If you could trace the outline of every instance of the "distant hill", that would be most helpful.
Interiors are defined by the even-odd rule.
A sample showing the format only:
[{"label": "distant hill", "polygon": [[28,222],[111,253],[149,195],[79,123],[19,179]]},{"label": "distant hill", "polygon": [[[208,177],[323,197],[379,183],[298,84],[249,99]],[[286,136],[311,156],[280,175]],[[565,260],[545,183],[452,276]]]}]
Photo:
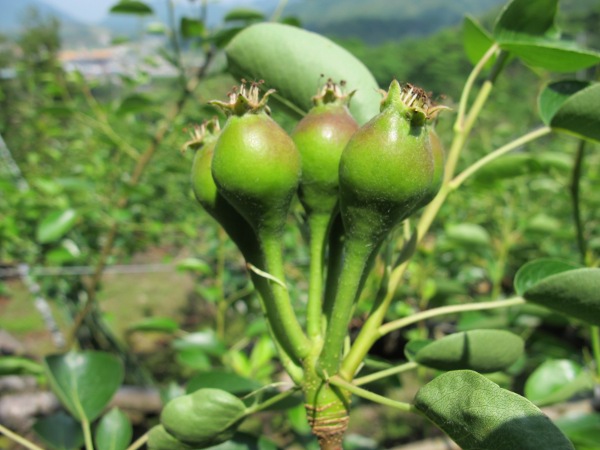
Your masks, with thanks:
[{"label": "distant hill", "polygon": [[293,3],[286,9],[286,13],[298,15],[305,27],[321,33],[340,38],[359,38],[370,44],[374,44],[401,39],[410,36],[423,36],[428,35],[442,28],[460,23],[465,14],[481,15],[505,3],[506,0],[385,0],[301,0]]}]

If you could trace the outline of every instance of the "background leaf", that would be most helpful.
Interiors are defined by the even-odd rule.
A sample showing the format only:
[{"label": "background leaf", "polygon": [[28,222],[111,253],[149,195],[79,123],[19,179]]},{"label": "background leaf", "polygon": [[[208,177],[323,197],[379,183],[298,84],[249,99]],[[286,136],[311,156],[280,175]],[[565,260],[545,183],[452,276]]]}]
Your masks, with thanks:
[{"label": "background leaf", "polygon": [[524,292],[523,296],[526,300],[573,317],[594,325],[600,325],[600,269],[583,268],[566,271],[545,278]]},{"label": "background leaf", "polygon": [[358,122],[363,123],[378,113],[381,98],[378,92],[378,85],[369,70],[349,52],[322,36],[295,27],[273,23],[262,23],[248,27],[237,35],[226,48],[230,71],[236,76],[254,80],[262,79],[266,81],[265,87],[276,89],[278,96],[288,102],[290,107],[297,112],[307,112],[312,106],[312,97],[316,94],[319,87],[329,78],[337,82],[344,79],[347,91],[357,90],[351,101],[350,110]]},{"label": "background leaf", "polygon": [[185,17],[181,17],[180,27],[181,33],[184,38],[201,37],[205,34],[205,28],[204,24],[201,20]]},{"label": "background leaf", "polygon": [[121,411],[117,408],[113,408],[103,416],[96,429],[95,438],[96,446],[97,450],[126,450],[132,438],[133,432],[131,423],[128,417]]},{"label": "background leaf", "polygon": [[44,364],[49,382],[53,390],[63,404],[76,419],[87,418],[90,422],[99,416],[121,384],[124,374],[121,362],[111,354],[100,352],[89,351],[85,352],[74,352],[49,356],[44,359]]},{"label": "background leaf", "polygon": [[240,395],[245,395],[262,387],[262,385],[256,381],[233,373],[220,370],[214,370],[212,371],[199,374],[190,379],[187,385],[186,391],[188,394],[203,388],[210,388],[221,389],[233,394]]},{"label": "background leaf", "polygon": [[[476,65],[488,50],[494,43],[493,37],[472,17],[467,15],[464,19],[463,24],[463,44],[467,56],[473,65]],[[497,57],[492,57],[486,64],[485,68],[490,68],[494,63]]]},{"label": "background leaf", "polygon": [[553,116],[550,125],[553,129],[566,132],[587,139],[600,142],[600,83],[594,83],[587,87],[578,91],[565,100]]},{"label": "background leaf", "polygon": [[144,15],[149,15],[153,14],[153,9],[144,2],[136,0],[123,0],[110,8],[111,13],[123,14]]},{"label": "background leaf", "polygon": [[128,332],[139,331],[152,332],[156,332],[173,333],[179,329],[179,324],[174,319],[166,317],[149,317],[131,324],[127,329]]},{"label": "background leaf", "polygon": [[510,40],[522,35],[531,36],[539,36],[556,35],[555,18],[558,8],[558,0],[513,0],[506,4],[499,16],[494,27],[494,36],[499,40]]},{"label": "background leaf", "polygon": [[551,421],[534,405],[526,399],[512,392],[503,389],[480,374],[470,371],[452,371],[438,377],[420,389],[415,398],[415,406],[465,450],[483,449],[490,450],[573,450],[573,446]]},{"label": "background leaf", "polygon": [[33,430],[42,441],[51,448],[57,450],[70,450],[79,449],[84,443],[83,433],[80,425],[77,421],[62,411],[56,413],[37,420],[33,426]]},{"label": "background leaf", "polygon": [[223,20],[226,22],[237,21],[251,22],[252,21],[260,21],[266,19],[263,13],[259,11],[253,9],[243,8],[235,8],[228,11]]},{"label": "background leaf", "polygon": [[526,64],[535,67],[543,68],[547,70],[559,72],[572,72],[596,65],[600,62],[600,53],[590,50],[580,48],[570,42],[564,41],[555,41],[543,39],[542,40],[504,41],[501,44],[501,48],[517,56]]},{"label": "background leaf", "polygon": [[538,406],[543,406],[561,402],[568,400],[576,394],[584,390],[592,390],[594,382],[591,374],[583,369],[580,365],[571,360],[563,359],[561,360],[549,360],[544,362],[532,372],[525,383],[524,392],[526,397]]},{"label": "background leaf", "polygon": [[484,373],[490,373],[506,369],[516,362],[523,354],[524,342],[522,338],[508,331],[502,330],[472,330],[466,332],[454,333],[437,340],[417,350],[414,356],[414,361],[422,365],[439,370],[448,370],[469,369]]},{"label": "background leaf", "polygon": [[552,120],[556,113],[569,97],[579,91],[589,86],[591,82],[576,80],[564,80],[548,84],[542,91],[538,99],[538,107],[541,118],[546,125],[550,125]]},{"label": "background leaf", "polygon": [[542,280],[552,275],[575,269],[580,267],[579,265],[564,261],[550,258],[541,258],[524,264],[516,273],[514,281],[514,285],[516,293],[521,296],[530,288]]},{"label": "background leaf", "polygon": [[37,241],[43,244],[53,242],[63,237],[75,224],[78,217],[76,211],[72,209],[65,209],[67,210],[55,211],[46,216],[39,224],[36,231],[36,237]]}]

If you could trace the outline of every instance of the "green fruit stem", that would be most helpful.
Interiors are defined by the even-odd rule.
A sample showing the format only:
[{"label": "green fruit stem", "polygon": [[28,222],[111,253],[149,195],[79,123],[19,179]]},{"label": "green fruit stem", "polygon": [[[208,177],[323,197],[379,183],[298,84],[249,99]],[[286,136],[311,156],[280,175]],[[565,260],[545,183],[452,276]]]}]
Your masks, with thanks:
[{"label": "green fruit stem", "polygon": [[[287,288],[276,281],[268,281],[269,294],[263,296],[267,318],[277,340],[282,347],[293,359],[296,363],[300,363],[308,354],[310,349],[310,344],[297,319]],[[280,282],[285,284],[285,277],[282,254],[281,235],[270,232],[263,232],[259,231],[259,240],[264,256],[266,272]]]},{"label": "green fruit stem", "polygon": [[345,232],[341,216],[339,213],[333,218],[329,234],[327,268],[327,275],[326,282],[323,305],[323,313],[324,325],[326,328],[333,309],[333,302],[336,296],[337,288],[340,275],[343,269],[343,263],[344,241]]},{"label": "green fruit stem", "polygon": [[352,316],[354,304],[360,293],[364,274],[368,266],[369,260],[378,247],[369,244],[360,239],[348,239],[345,243],[345,247],[343,267],[338,282],[335,298],[332,304],[332,310],[327,324],[327,328],[323,350],[319,359],[319,367],[328,377],[337,374],[340,367],[344,343],[347,333],[348,326]]},{"label": "green fruit stem", "polygon": [[324,258],[324,252],[330,224],[331,218],[330,214],[311,214],[308,218],[308,223],[310,235],[310,257],[309,280],[309,287],[307,309],[307,333],[312,342],[312,345],[322,345],[322,339],[323,320],[322,311],[323,280]]}]

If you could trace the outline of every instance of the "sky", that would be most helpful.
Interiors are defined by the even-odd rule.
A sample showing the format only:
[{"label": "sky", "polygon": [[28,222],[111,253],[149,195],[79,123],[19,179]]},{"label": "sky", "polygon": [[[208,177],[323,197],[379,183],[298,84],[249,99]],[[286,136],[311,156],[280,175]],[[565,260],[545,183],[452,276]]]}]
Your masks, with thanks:
[{"label": "sky", "polygon": [[[63,11],[76,19],[87,22],[96,22],[101,21],[108,12],[111,6],[119,2],[116,0],[43,0],[44,2],[53,6]],[[244,0],[219,0],[219,3],[224,5],[233,4],[241,4],[247,2]]]}]

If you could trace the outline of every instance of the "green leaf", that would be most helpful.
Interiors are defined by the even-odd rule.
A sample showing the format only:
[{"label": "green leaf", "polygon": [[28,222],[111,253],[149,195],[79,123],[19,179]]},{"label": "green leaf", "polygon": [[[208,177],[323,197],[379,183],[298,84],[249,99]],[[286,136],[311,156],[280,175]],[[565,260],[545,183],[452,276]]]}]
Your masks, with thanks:
[{"label": "green leaf", "polygon": [[522,295],[526,300],[546,307],[555,311],[560,312],[594,325],[600,325],[600,268],[582,268],[559,273],[545,278],[525,291]]},{"label": "green leaf", "polygon": [[263,13],[257,10],[244,8],[234,8],[228,12],[225,16],[223,20],[226,22],[237,21],[242,21],[246,22],[259,21],[265,20],[265,17]]},{"label": "green leaf", "polygon": [[232,439],[218,445],[210,447],[206,450],[277,450],[278,447],[272,442],[263,436],[257,437],[244,433],[236,433]]},{"label": "green leaf", "polygon": [[72,229],[76,222],[78,217],[76,211],[72,209],[65,209],[67,210],[55,211],[46,216],[39,224],[36,231],[36,237],[37,241],[43,244],[56,241],[61,238]]},{"label": "green leaf", "polygon": [[563,272],[579,268],[581,266],[568,262],[550,258],[541,258],[524,264],[516,273],[514,281],[515,292],[521,296],[530,288],[549,276]]},{"label": "green leaf", "polygon": [[513,0],[506,4],[497,19],[494,29],[494,36],[499,40],[506,40],[523,35],[530,36],[541,36],[556,35],[557,31],[554,24],[556,15],[558,8],[558,0]]},{"label": "green leaf", "polygon": [[405,345],[404,349],[404,353],[406,357],[409,361],[415,361],[416,356],[419,351],[423,348],[431,344],[434,340],[426,339],[412,339]]},{"label": "green leaf", "polygon": [[128,332],[140,331],[145,332],[154,332],[173,333],[179,329],[179,325],[178,322],[171,318],[165,317],[149,317],[138,321],[134,323],[127,327]]},{"label": "green leaf", "polygon": [[138,113],[146,111],[153,106],[152,100],[149,97],[142,94],[133,94],[125,98],[124,98],[117,109],[116,113],[119,115],[123,115],[131,113]]},{"label": "green leaf", "polygon": [[201,37],[205,34],[205,27],[203,21],[194,18],[182,17],[181,20],[180,27],[181,33],[184,38]]},{"label": "green leaf", "polygon": [[163,425],[157,425],[150,430],[148,436],[148,450],[193,450],[195,448],[182,442],[166,431]]},{"label": "green leaf", "polygon": [[416,351],[414,361],[422,365],[439,370],[450,370],[469,369],[484,373],[489,373],[503,370],[511,366],[523,355],[524,345],[523,339],[513,333],[503,330],[473,330],[469,331],[451,334],[432,342]]},{"label": "green leaf", "polygon": [[24,357],[12,356],[2,356],[0,359],[0,376],[9,375],[40,375],[44,373],[43,366],[36,362]]},{"label": "green leaf", "polygon": [[153,14],[153,9],[145,3],[141,1],[135,0],[122,0],[110,8],[111,13],[125,14],[144,15],[149,15]]},{"label": "green leaf", "polygon": [[177,340],[172,344],[177,350],[193,348],[202,350],[207,353],[214,356],[222,356],[227,350],[226,345],[218,338],[213,330],[202,331],[188,334],[184,337]]},{"label": "green leaf", "polygon": [[190,257],[178,261],[176,267],[178,271],[190,271],[195,272],[199,274],[205,275],[209,275],[213,273],[213,271],[209,264],[202,260],[197,258]]},{"label": "green leaf", "polygon": [[[464,19],[463,24],[463,44],[467,56],[473,65],[476,65],[494,43],[494,40],[490,33],[479,24],[475,18],[467,15]],[[494,63],[497,57],[492,57],[486,64],[485,68],[490,68]]]},{"label": "green leaf", "polygon": [[536,40],[510,41],[506,40],[501,42],[501,48],[513,54],[518,57],[526,64],[535,67],[539,67],[548,70],[558,72],[573,72],[596,65],[600,62],[600,53],[594,51],[581,48],[567,41],[559,41],[543,39]]},{"label": "green leaf", "polygon": [[121,362],[111,354],[101,352],[87,351],[46,356],[44,360],[45,370],[52,389],[62,403],[77,420],[85,418],[91,421],[98,417],[109,402],[121,384],[124,373]]},{"label": "green leaf", "polygon": [[167,33],[167,27],[161,22],[151,22],[153,23],[149,23],[146,27],[146,33],[156,35],[163,35]]},{"label": "green leaf", "polygon": [[220,389],[236,395],[245,395],[262,387],[262,385],[256,381],[233,373],[220,370],[215,370],[199,374],[190,379],[187,385],[186,392],[189,394],[203,388],[209,388]]},{"label": "green leaf", "polygon": [[587,81],[573,80],[564,80],[548,84],[539,95],[538,100],[538,107],[541,118],[546,125],[550,125],[553,118],[560,109],[563,104],[575,93],[591,85],[591,83]]},{"label": "green leaf", "polygon": [[525,384],[524,391],[525,396],[536,405],[543,406],[558,403],[568,400],[576,394],[582,391],[592,389],[594,382],[590,373],[586,371],[578,364],[570,360],[563,359],[561,360],[548,360],[541,364],[528,378]]},{"label": "green leaf", "polygon": [[113,408],[106,414],[102,418],[96,429],[95,436],[96,450],[126,450],[132,438],[133,432],[131,423],[128,417],[117,408]]},{"label": "green leaf", "polygon": [[420,389],[415,398],[415,406],[465,450],[541,450],[574,450],[573,446],[551,421],[534,405],[526,399],[512,392],[503,389],[483,376],[473,371],[452,371],[438,377]]},{"label": "green leaf", "polygon": [[486,247],[490,245],[491,240],[487,231],[480,225],[469,223],[461,223],[463,224],[449,225],[446,229],[446,236],[448,239],[466,247]]},{"label": "green leaf", "polygon": [[283,99],[291,110],[302,113],[308,111],[312,106],[312,98],[316,93],[320,85],[330,78],[336,81],[345,80],[348,92],[356,90],[349,108],[356,120],[360,123],[366,122],[379,112],[381,98],[378,92],[378,86],[373,76],[361,62],[346,50],[322,36],[291,26],[274,23],[261,23],[250,26],[238,34],[229,44],[226,49],[230,70],[235,76],[253,80],[264,79],[266,88],[275,88],[279,99]]},{"label": "green leaf", "polygon": [[581,450],[586,449],[592,450],[598,448],[598,437],[600,434],[600,413],[592,413],[588,414],[567,414],[557,419],[555,423],[568,438]]},{"label": "green leaf", "polygon": [[84,443],[84,438],[81,426],[77,421],[62,411],[56,413],[37,420],[33,426],[33,430],[42,441],[51,448],[55,450],[78,450]]},{"label": "green leaf", "polygon": [[546,174],[552,170],[570,171],[572,163],[572,157],[563,153],[553,153],[547,152],[538,154],[519,153],[509,154],[493,161],[485,166],[476,173],[475,180],[480,183],[489,184],[490,182],[516,178],[520,176],[542,173]]},{"label": "green leaf", "polygon": [[550,125],[554,130],[561,131],[594,141],[600,142],[600,83],[595,83],[576,92],[563,102],[562,104],[552,117]]},{"label": "green leaf", "polygon": [[195,446],[206,447],[224,442],[231,438],[240,422],[244,417],[246,410],[244,403],[237,397],[223,390],[206,388],[198,390],[193,393],[172,399],[164,408],[160,417],[161,422],[167,431],[182,442]]}]

